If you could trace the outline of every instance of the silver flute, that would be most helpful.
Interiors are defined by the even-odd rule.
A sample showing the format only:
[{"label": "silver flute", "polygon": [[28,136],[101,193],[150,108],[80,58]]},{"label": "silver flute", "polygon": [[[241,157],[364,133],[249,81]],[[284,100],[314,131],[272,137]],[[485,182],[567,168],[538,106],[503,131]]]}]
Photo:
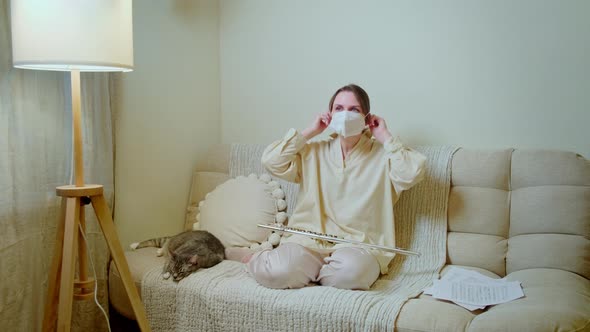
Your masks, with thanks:
[{"label": "silver flute", "polygon": [[340,243],[348,243],[371,248],[385,251],[392,252],[404,255],[411,255],[420,256],[420,253],[400,248],[395,247],[391,247],[373,244],[366,243],[354,240],[344,239],[340,237],[333,235],[320,233],[296,228],[288,227],[281,224],[259,224],[256,226],[263,228],[270,229],[275,231],[303,235],[309,237],[313,239],[319,239],[324,240],[329,242]]}]

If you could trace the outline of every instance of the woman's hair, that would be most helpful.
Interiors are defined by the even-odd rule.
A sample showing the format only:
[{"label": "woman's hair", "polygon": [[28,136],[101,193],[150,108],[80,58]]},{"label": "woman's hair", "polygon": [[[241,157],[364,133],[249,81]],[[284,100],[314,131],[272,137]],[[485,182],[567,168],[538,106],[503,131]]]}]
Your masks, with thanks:
[{"label": "woman's hair", "polygon": [[339,93],[345,91],[352,92],[360,103],[361,109],[364,115],[368,114],[370,111],[370,102],[369,97],[365,90],[359,86],[354,84],[349,84],[342,87],[337,90],[331,98],[329,104],[329,110],[332,111],[333,104],[336,97]]}]

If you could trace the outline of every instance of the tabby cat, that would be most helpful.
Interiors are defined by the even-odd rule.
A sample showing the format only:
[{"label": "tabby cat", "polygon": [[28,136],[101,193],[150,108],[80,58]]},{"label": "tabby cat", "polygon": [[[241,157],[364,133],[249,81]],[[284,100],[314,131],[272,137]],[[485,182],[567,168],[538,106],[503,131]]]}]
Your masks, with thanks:
[{"label": "tabby cat", "polygon": [[137,249],[147,247],[159,247],[158,256],[166,255],[166,262],[164,266],[163,273],[164,278],[167,279],[172,275],[174,281],[179,281],[200,268],[209,268],[219,263],[225,259],[225,249],[220,240],[210,233],[202,230],[186,231],[171,237],[162,237],[131,244],[131,249]]}]

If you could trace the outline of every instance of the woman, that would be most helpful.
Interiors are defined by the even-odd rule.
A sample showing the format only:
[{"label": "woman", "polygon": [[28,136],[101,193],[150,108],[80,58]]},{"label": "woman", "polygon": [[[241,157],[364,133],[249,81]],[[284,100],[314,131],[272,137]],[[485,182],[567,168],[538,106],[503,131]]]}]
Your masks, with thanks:
[{"label": "woman", "polygon": [[[422,154],[403,146],[399,139],[392,136],[383,118],[370,113],[369,97],[361,87],[351,84],[337,90],[330,100],[328,112],[317,115],[308,128],[300,132],[290,129],[284,138],[267,147],[262,156],[262,162],[270,173],[277,177],[300,184],[297,205],[289,221],[289,226],[329,234],[364,242],[395,247],[394,216],[393,206],[400,194],[421,180],[425,158]],[[387,273],[389,264],[394,254],[343,244],[335,245],[303,236],[284,233],[280,246],[274,249],[257,252],[243,260],[258,283],[269,288],[301,288],[314,281],[322,285],[348,289],[369,289],[379,275]],[[335,130],[330,140],[307,143],[328,128]]]}]

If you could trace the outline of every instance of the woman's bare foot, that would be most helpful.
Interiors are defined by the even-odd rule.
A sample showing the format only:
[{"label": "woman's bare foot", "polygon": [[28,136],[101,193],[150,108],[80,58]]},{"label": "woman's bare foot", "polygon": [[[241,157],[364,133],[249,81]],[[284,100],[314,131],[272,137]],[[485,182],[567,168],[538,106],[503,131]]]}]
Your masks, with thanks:
[{"label": "woman's bare foot", "polygon": [[225,253],[226,259],[240,262],[245,263],[247,263],[250,259],[254,252],[254,251],[249,248],[245,247],[230,247],[225,249]]}]

